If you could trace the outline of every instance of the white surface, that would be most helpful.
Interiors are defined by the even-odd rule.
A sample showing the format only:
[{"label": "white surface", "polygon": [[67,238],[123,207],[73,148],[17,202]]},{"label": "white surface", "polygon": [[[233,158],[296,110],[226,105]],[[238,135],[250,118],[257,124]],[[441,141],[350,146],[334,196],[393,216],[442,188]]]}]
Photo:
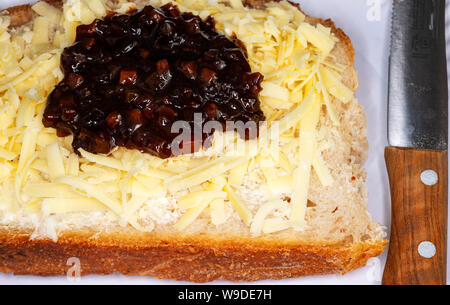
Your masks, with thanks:
[{"label": "white surface", "polygon": [[[330,18],[347,33],[352,40],[356,53],[355,61],[356,69],[359,75],[360,85],[357,95],[359,102],[364,106],[364,110],[368,118],[369,157],[366,166],[368,173],[367,184],[369,188],[369,211],[375,220],[387,226],[390,222],[390,201],[387,175],[384,160],[384,148],[387,144],[387,125],[386,121],[388,65],[390,30],[390,21],[392,0],[297,0],[308,14],[326,19]],[[386,256],[386,250],[380,257],[370,259],[366,267],[361,268],[344,276],[336,275],[307,277],[280,281],[268,281],[258,282],[254,284],[380,284]],[[126,277],[118,275],[112,276],[88,276],[75,283],[94,284],[171,284],[175,282],[143,277]],[[0,284],[73,284],[64,277],[43,278],[28,276],[15,276],[9,275],[0,275]],[[1,0],[0,9],[14,5],[34,1],[18,0]],[[448,36],[450,39],[450,14],[447,17]],[[450,13],[450,4],[448,0],[446,9]],[[447,282],[450,278],[450,267],[447,273]],[[450,43],[448,49],[450,54]],[[218,284],[223,282],[213,282]]]}]

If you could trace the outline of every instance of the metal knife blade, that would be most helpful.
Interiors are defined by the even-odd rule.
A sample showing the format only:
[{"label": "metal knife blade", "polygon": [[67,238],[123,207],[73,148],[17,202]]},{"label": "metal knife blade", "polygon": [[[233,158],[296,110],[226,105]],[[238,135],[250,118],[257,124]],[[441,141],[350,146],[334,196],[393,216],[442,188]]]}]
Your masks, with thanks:
[{"label": "metal knife blade", "polygon": [[389,142],[391,146],[426,149],[448,150],[448,89],[446,59],[445,30],[445,0],[394,0],[389,82],[388,133]]}]

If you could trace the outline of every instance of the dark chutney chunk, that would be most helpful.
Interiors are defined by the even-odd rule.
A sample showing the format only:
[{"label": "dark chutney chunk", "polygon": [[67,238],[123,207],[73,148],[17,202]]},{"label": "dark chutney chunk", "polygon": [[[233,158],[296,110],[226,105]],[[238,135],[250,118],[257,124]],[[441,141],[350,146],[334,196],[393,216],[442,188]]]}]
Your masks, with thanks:
[{"label": "dark chutney chunk", "polygon": [[[65,76],[49,96],[43,118],[43,126],[57,129],[58,136],[74,135],[72,146],[76,152],[80,148],[93,153],[107,153],[117,146],[135,149],[163,158],[173,156],[173,141],[182,131],[172,132],[171,128],[174,121],[185,120],[194,131],[194,113],[200,113],[202,126],[209,121],[219,121],[224,128],[227,121],[255,122],[256,128],[264,118],[258,98],[263,77],[260,73],[253,73],[238,42],[216,32],[213,19],[209,17],[205,20],[191,13],[181,13],[176,6],[168,4],[160,8],[148,7],[125,15],[111,14],[88,25],[80,25],[77,30],[75,43],[62,52],[61,64]],[[200,142],[196,147],[206,146],[206,140],[215,130],[206,133],[202,131],[201,139],[186,139],[184,147],[193,141]]]}]

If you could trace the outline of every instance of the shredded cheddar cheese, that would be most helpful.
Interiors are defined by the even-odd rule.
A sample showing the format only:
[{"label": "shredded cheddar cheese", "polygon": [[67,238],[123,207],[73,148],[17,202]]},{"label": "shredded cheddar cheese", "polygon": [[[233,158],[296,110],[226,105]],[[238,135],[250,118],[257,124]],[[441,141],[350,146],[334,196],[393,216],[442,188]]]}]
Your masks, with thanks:
[{"label": "shredded cheddar cheese", "polygon": [[[217,30],[229,36],[235,35],[246,47],[251,68],[264,74],[263,90],[260,95],[261,105],[268,122],[268,128],[261,130],[260,139],[246,143],[253,152],[227,156],[231,146],[241,141],[235,134],[216,135],[212,148],[192,155],[183,155],[164,160],[145,154],[120,148],[107,155],[95,155],[80,149],[78,154],[71,149],[71,137],[58,138],[53,130],[44,128],[41,122],[47,96],[63,76],[59,68],[62,49],[74,41],[77,26],[105,16],[108,10],[115,10],[120,13],[136,8],[136,4],[121,0],[112,7],[104,0],[66,0],[61,11],[45,2],[38,2],[31,7],[37,15],[32,25],[26,25],[19,31],[9,31],[9,16],[0,16],[0,198],[12,198],[0,203],[0,207],[12,210],[22,209],[45,216],[59,214],[109,210],[114,213],[122,225],[130,225],[139,230],[151,231],[155,225],[151,220],[144,226],[139,212],[148,200],[170,197],[176,198],[178,209],[184,212],[174,225],[177,230],[184,230],[208,210],[212,224],[219,226],[227,222],[226,208],[229,204],[254,236],[282,231],[291,227],[298,229],[304,226],[310,176],[313,169],[324,187],[333,185],[333,178],[322,157],[317,141],[317,127],[323,104],[327,107],[326,113],[335,124],[340,123],[333,109],[333,101],[347,103],[353,96],[353,91],[342,83],[340,75],[344,67],[334,62],[330,54],[338,40],[328,27],[306,23],[304,14],[287,1],[268,3],[265,10],[245,8],[240,0],[173,0],[181,11],[190,11],[205,18],[210,14],[215,18]],[[271,199],[252,212],[236,191],[256,167],[260,170],[265,180],[265,188]],[[290,219],[273,215],[274,210],[289,209]],[[166,4],[168,0],[149,0],[148,4],[156,6]],[[4,195],[9,185],[13,185],[15,197]],[[292,197],[290,204],[280,199],[287,194]],[[297,150],[294,158],[284,152]]]}]

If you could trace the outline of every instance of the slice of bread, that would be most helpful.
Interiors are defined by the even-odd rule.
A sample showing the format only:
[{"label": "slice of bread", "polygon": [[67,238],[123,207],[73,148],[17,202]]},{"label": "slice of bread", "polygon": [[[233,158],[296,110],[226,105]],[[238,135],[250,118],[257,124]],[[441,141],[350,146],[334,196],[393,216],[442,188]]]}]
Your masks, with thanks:
[{"label": "slice of bread", "polygon": [[[306,229],[299,231],[288,229],[277,233],[252,236],[248,227],[235,215],[222,225],[217,226],[211,223],[210,218],[202,214],[192,225],[182,232],[175,230],[172,225],[159,225],[151,232],[138,231],[130,226],[122,226],[101,213],[86,213],[56,218],[57,238],[50,238],[44,234],[36,237],[36,227],[18,219],[12,221],[0,213],[0,272],[11,272],[15,274],[64,275],[70,267],[66,264],[69,258],[76,257],[81,261],[81,275],[121,273],[128,275],[146,275],[159,278],[188,281],[205,282],[216,280],[249,281],[290,278],[308,275],[339,273],[346,273],[364,265],[369,258],[381,254],[387,242],[382,226],[372,220],[366,209],[367,195],[363,165],[367,154],[366,123],[362,108],[354,98],[347,103],[334,103],[336,115],[341,125],[334,126],[328,116],[322,112],[319,124],[323,129],[323,137],[329,141],[329,147],[321,153],[335,181],[332,186],[322,186],[317,175],[311,175]],[[306,21],[314,25],[320,23],[329,28],[339,40],[331,53],[337,63],[343,66],[342,81],[347,87],[355,91],[359,85],[354,67],[354,50],[349,38],[329,20],[307,17]],[[16,32],[31,26],[36,16],[29,5],[9,8],[2,13],[11,17],[10,30]],[[251,7],[264,7],[266,0],[248,0],[245,5]],[[241,195],[249,201],[256,196],[248,185],[248,192],[242,191]],[[58,0],[45,0],[60,9],[63,4]],[[136,0],[141,5],[149,1]]]}]

